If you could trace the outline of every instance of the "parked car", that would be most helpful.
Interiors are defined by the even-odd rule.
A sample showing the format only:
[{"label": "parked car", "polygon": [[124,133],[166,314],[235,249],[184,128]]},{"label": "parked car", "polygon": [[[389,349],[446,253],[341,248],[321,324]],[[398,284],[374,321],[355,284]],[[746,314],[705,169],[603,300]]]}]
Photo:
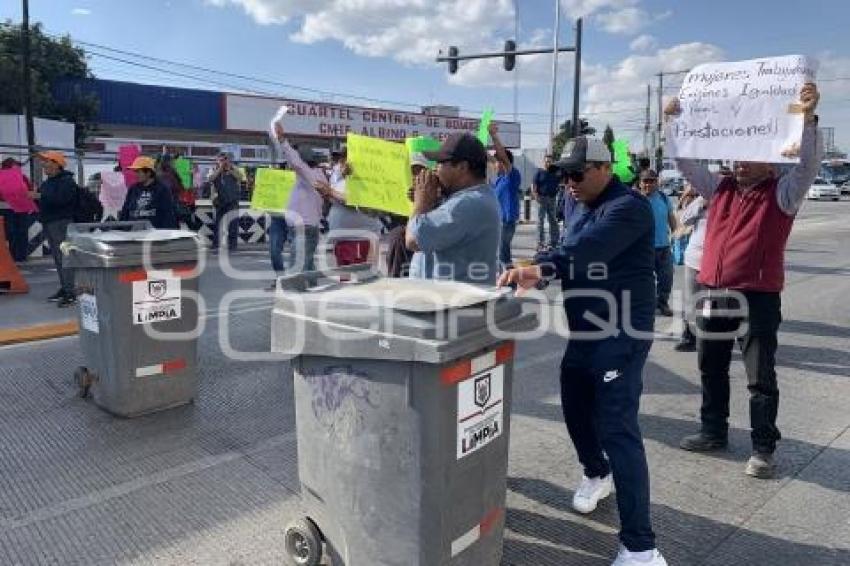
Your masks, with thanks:
[{"label": "parked car", "polygon": [[820,200],[824,199],[836,201],[840,200],[841,192],[839,187],[818,176],[814,181],[807,194],[806,198],[812,200]]},{"label": "parked car", "polygon": [[843,184],[840,186],[841,194],[845,194],[850,195],[850,181],[848,181]]}]

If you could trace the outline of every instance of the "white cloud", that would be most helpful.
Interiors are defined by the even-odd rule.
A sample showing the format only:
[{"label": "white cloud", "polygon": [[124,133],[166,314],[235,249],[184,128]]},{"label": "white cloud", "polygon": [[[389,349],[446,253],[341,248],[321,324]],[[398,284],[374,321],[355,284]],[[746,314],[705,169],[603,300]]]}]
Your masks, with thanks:
[{"label": "white cloud", "polygon": [[653,49],[657,46],[657,42],[655,38],[651,35],[644,34],[634,39],[630,44],[630,49],[633,51],[645,51]]},{"label": "white cloud", "polygon": [[606,10],[613,11],[637,5],[639,0],[561,0],[562,8],[570,18],[586,17],[601,11]]},{"label": "white cloud", "polygon": [[600,22],[602,29],[613,34],[634,34],[650,23],[650,16],[645,10],[635,7],[627,7],[619,10],[600,13],[595,18]]},{"label": "white cloud", "polygon": [[262,25],[281,24],[287,23],[291,18],[302,15],[308,12],[323,9],[332,2],[328,0],[205,0],[206,3],[218,7],[223,7],[230,4],[242,7],[244,11],[258,23]]},{"label": "white cloud", "polygon": [[298,28],[291,36],[292,40],[307,44],[330,40],[337,41],[356,54],[373,57],[388,57],[407,64],[433,64],[439,50],[453,44],[467,52],[493,46],[493,40],[499,32],[513,29],[513,0],[207,0],[208,4],[220,7],[230,4],[241,6],[246,13],[261,24],[281,24],[294,20],[298,21]]},{"label": "white cloud", "polygon": [[71,10],[71,14],[77,16],[87,16],[91,14],[91,10],[84,8],[76,7]]}]

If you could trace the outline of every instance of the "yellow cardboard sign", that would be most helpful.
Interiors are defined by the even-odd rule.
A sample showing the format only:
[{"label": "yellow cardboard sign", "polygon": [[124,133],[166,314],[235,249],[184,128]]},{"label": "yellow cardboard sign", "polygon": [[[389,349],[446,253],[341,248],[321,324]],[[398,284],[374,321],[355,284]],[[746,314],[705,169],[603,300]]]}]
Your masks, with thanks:
[{"label": "yellow cardboard sign", "polygon": [[282,212],[287,209],[296,181],[295,171],[264,168],[257,168],[251,203],[252,209],[270,212]]},{"label": "yellow cardboard sign", "polygon": [[406,195],[412,183],[409,152],[405,144],[387,141],[371,137],[348,133],[347,138],[347,157],[353,173],[346,179],[346,203],[351,206],[356,206],[389,212],[408,217],[412,211],[412,204]]}]

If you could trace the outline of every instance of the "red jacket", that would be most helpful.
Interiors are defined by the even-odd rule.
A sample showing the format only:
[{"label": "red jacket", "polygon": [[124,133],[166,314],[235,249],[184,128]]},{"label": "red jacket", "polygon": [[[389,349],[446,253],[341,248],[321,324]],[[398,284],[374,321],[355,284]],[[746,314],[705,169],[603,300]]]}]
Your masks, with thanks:
[{"label": "red jacket", "polygon": [[709,210],[703,254],[699,278],[700,283],[712,288],[724,288],[743,291],[781,292],[784,285],[784,251],[795,217],[787,214],[780,208],[777,199],[777,179],[770,179],[745,192],[740,191],[735,180],[730,178],[723,181],[712,198]]}]

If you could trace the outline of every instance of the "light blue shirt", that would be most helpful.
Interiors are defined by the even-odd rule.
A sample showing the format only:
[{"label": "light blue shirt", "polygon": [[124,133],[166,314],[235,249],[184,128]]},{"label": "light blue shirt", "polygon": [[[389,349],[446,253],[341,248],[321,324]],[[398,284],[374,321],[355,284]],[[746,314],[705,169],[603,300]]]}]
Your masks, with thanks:
[{"label": "light blue shirt", "polygon": [[426,255],[433,254],[433,264],[431,278],[494,285],[498,272],[497,254],[501,227],[499,203],[490,185],[482,184],[455,192],[436,208],[425,214],[414,216],[410,221],[409,226],[420,250]]},{"label": "light blue shirt", "polygon": [[668,198],[657,189],[648,198],[652,208],[654,219],[655,232],[654,241],[654,245],[656,249],[670,247],[670,237],[669,222],[670,204]]}]

